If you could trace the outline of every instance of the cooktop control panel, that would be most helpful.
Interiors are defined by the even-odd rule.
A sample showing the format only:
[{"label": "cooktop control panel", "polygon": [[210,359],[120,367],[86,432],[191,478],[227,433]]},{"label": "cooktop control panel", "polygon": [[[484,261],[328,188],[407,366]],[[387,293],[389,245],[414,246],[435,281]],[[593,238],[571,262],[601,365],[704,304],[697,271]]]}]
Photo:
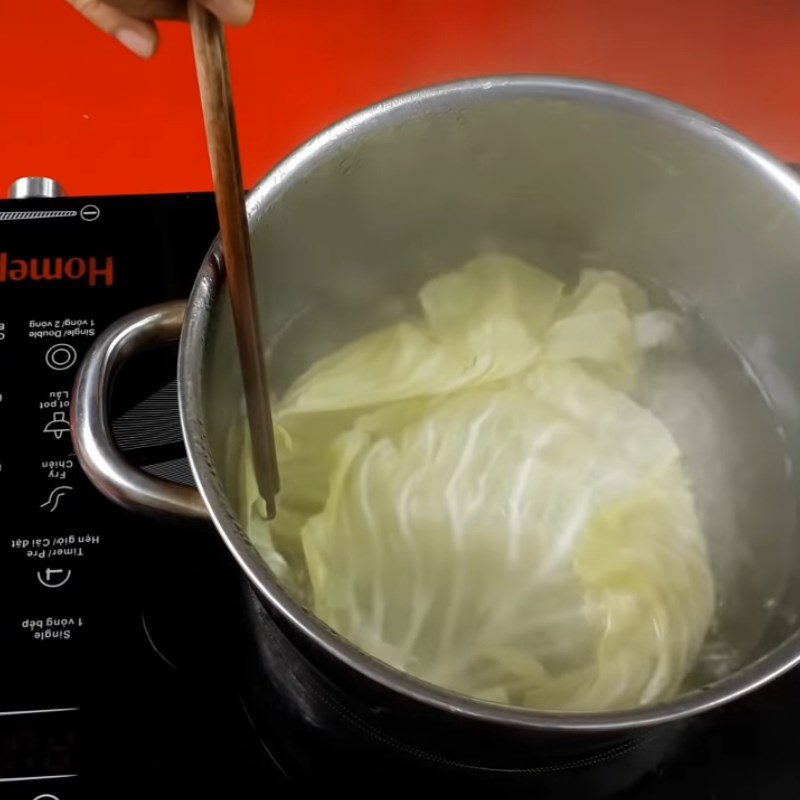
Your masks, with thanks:
[{"label": "cooktop control panel", "polygon": [[[185,535],[117,508],[91,487],[76,459],[69,423],[75,372],[99,333],[115,319],[144,305],[185,297],[217,227],[211,194],[138,197],[23,199],[0,201],[0,542],[0,795],[73,797],[70,778],[80,771],[81,750],[86,740],[86,699],[99,684],[121,681],[119,665],[126,663],[126,677],[140,639],[149,635],[142,613],[151,564]],[[143,356],[119,374],[110,409],[115,431],[129,458],[150,471],[189,480],[175,413],[161,423],[155,440],[142,433],[175,391],[175,351]]]}]

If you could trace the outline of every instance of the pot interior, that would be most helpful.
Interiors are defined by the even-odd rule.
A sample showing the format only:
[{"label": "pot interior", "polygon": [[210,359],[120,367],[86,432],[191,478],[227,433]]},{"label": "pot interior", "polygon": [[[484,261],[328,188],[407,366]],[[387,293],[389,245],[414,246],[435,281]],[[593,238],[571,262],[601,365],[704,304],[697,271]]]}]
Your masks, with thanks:
[{"label": "pot interior", "polygon": [[[249,207],[261,316],[268,345],[272,389],[276,398],[315,360],[364,333],[396,320],[413,308],[416,290],[432,277],[490,249],[516,255],[572,284],[583,267],[615,269],[636,279],[663,305],[679,307],[690,321],[692,356],[685,369],[698,406],[676,408],[656,397],[653,405],[685,452],[689,474],[699,487],[712,487],[697,499],[719,594],[715,635],[725,646],[705,658],[687,684],[687,690],[708,686],[770,653],[797,631],[799,603],[795,458],[800,449],[800,344],[797,315],[800,299],[800,189],[788,173],[735,136],[676,107],[627,91],[566,81],[521,79],[462,84],[387,103],[323,134],[270,175],[251,195]],[[234,517],[242,512],[239,472],[242,420],[242,392],[227,297],[223,289],[211,310],[202,365],[202,419],[216,482]],[[715,440],[719,459],[691,455],[698,432]],[[272,581],[265,566],[259,580]]]}]

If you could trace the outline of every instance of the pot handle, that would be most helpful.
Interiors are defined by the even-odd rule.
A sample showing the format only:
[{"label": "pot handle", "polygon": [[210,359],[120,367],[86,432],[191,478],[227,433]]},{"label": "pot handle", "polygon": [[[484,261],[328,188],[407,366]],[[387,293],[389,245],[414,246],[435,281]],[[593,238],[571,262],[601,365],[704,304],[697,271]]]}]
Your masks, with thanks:
[{"label": "pot handle", "polygon": [[86,355],[76,377],[71,410],[71,426],[77,458],[91,481],[107,498],[131,510],[148,512],[159,517],[204,520],[209,519],[209,514],[198,489],[152,477],[127,462],[113,442],[108,413],[110,390],[116,372],[133,354],[180,338],[186,306],[185,301],[173,301],[141,309],[120,319],[101,334]]}]

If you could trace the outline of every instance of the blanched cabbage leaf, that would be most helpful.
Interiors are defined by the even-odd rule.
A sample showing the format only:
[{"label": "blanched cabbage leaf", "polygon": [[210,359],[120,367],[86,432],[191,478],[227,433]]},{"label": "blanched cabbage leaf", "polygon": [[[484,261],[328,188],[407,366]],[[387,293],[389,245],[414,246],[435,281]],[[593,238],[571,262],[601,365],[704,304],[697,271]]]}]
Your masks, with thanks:
[{"label": "blanched cabbage leaf", "polygon": [[666,698],[678,691],[703,642],[713,611],[713,586],[704,541],[677,446],[663,423],[625,394],[634,386],[641,357],[634,318],[649,312],[645,293],[620,274],[587,270],[570,294],[554,277],[507,256],[485,256],[427,283],[420,292],[421,316],[371,334],[314,364],[286,393],[275,416],[282,487],[276,519],[267,526],[259,513],[249,456],[242,459],[249,534],[279,578],[326,623],[366,652],[429,682],[479,698],[543,709],[594,711],[632,707]]}]

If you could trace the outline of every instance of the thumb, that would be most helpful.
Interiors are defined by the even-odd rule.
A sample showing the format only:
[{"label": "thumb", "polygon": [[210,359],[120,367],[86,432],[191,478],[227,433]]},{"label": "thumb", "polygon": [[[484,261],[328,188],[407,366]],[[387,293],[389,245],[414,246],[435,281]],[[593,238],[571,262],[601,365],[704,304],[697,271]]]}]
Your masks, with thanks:
[{"label": "thumb", "polygon": [[101,30],[115,37],[125,46],[143,58],[150,58],[154,53],[158,44],[158,35],[154,24],[150,21],[136,18],[101,0],[68,0],[69,4]]},{"label": "thumb", "polygon": [[224,22],[232,25],[239,26],[247,24],[253,16],[255,4],[255,0],[199,0],[200,3]]}]

